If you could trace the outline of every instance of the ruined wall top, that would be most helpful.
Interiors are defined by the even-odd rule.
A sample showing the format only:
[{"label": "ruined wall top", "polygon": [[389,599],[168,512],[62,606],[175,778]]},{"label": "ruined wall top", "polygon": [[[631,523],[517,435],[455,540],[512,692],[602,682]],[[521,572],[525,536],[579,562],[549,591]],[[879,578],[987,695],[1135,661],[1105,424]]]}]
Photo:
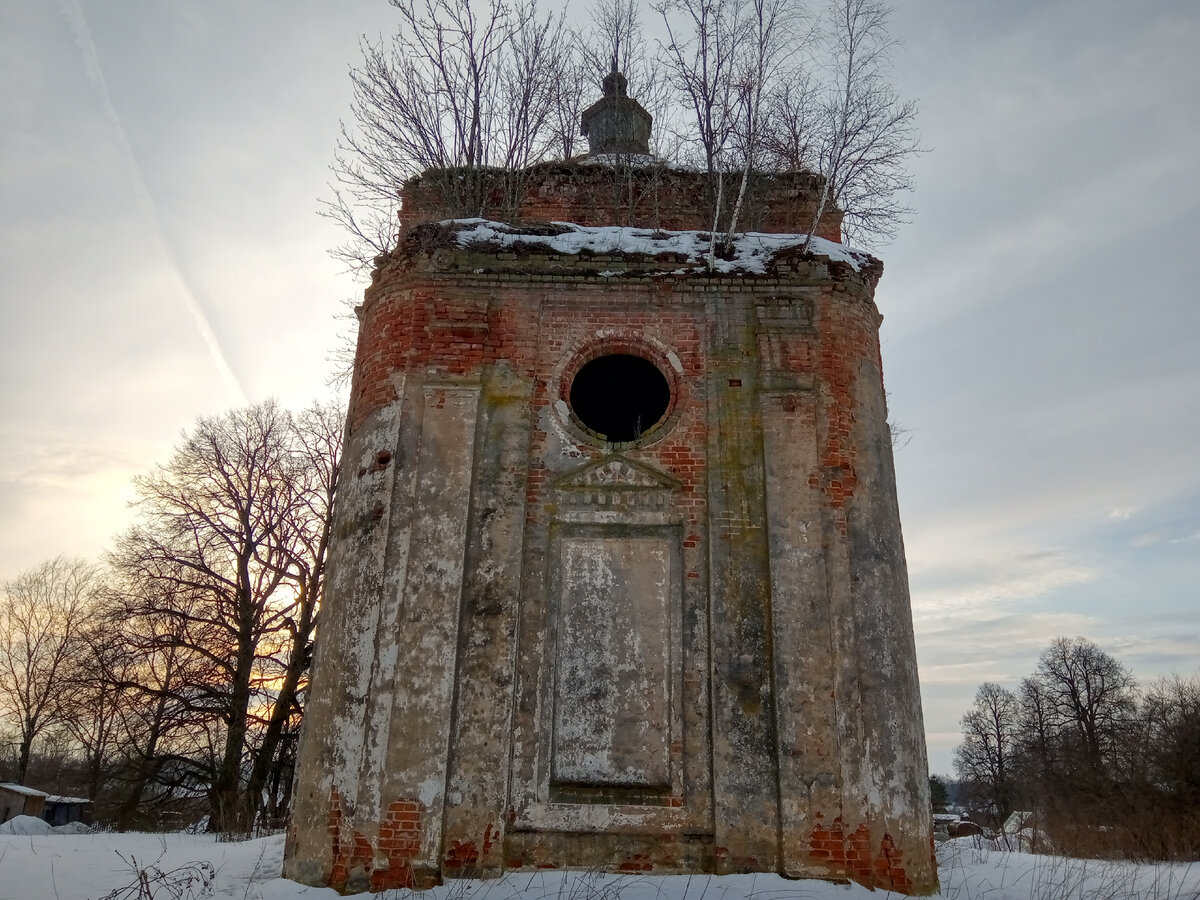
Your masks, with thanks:
[{"label": "ruined wall top", "polygon": [[[401,235],[420,224],[445,220],[478,217],[515,224],[542,222],[567,222],[587,226],[617,226],[670,230],[711,230],[713,181],[705,173],[673,169],[661,164],[629,165],[618,159],[598,163],[586,157],[580,160],[539,164],[523,170],[432,171],[406,181],[401,190]],[[772,174],[753,173],[738,230],[773,233],[808,233],[822,192],[823,177],[804,171]],[[842,212],[828,203],[814,232],[817,236],[840,243]],[[454,193],[469,179],[474,179],[469,203]]]},{"label": "ruined wall top", "polygon": [[[401,189],[401,235],[424,223],[477,217],[517,225],[540,222],[568,222],[585,226],[618,226],[679,231],[712,229],[716,204],[723,207],[719,220],[727,220],[735,190],[719,191],[717,179],[706,173],[672,168],[648,153],[652,118],[628,92],[627,78],[615,68],[603,80],[603,97],[582,113],[582,134],[589,139],[590,153],[569,160],[536,164],[525,169],[473,168],[431,169],[405,182]],[[824,177],[809,170],[777,173],[752,172],[738,224],[738,231],[801,234],[811,230],[820,238],[841,242],[842,212],[828,203],[814,229],[813,224],[824,186]]]}]

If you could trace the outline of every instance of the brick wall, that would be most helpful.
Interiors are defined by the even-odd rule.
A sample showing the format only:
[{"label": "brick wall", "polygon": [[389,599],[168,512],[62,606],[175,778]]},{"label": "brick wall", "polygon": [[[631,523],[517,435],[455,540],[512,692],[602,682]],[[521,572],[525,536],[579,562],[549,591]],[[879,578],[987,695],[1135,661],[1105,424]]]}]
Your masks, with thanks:
[{"label": "brick wall", "polygon": [[[536,166],[521,173],[498,173],[482,206],[469,209],[446,203],[444,186],[436,175],[425,175],[406,182],[402,190],[402,222],[406,229],[422,223],[477,215],[514,223],[563,221],[588,226],[622,225],[640,228],[674,230],[711,230],[714,196],[711,181],[703,174],[656,167],[624,168],[581,163],[556,163]],[[777,233],[807,233],[811,226],[823,182],[819,175],[797,173],[752,176],[738,230]],[[841,213],[831,203],[822,215],[816,234],[839,243],[841,239]],[[738,185],[732,177],[725,186],[725,210],[722,227]]]},{"label": "brick wall", "polygon": [[[624,871],[776,871],[848,879],[901,892],[931,890],[936,878],[922,825],[922,769],[910,797],[889,795],[885,812],[865,808],[873,767],[857,759],[839,727],[903,733],[913,703],[890,703],[891,680],[912,678],[916,661],[872,674],[865,689],[858,676],[873,660],[857,634],[828,620],[850,600],[856,505],[894,503],[894,488],[871,474],[882,420],[864,431],[863,418],[879,418],[883,403],[874,287],[882,268],[876,261],[858,271],[818,256],[783,254],[764,274],[655,271],[671,267],[613,256],[628,264],[622,276],[599,275],[614,261],[598,257],[459,248],[453,241],[426,240],[414,230],[378,270],[360,310],[361,327],[349,416],[359,510],[339,506],[346,531],[380,528],[380,558],[390,561],[372,584],[440,576],[425,558],[412,570],[409,542],[420,543],[413,520],[458,518],[465,524],[467,577],[438,589],[453,599],[448,621],[461,630],[434,659],[409,660],[442,687],[460,678],[444,710],[422,707],[423,692],[389,740],[410,744],[408,730],[442,717],[455,723],[442,780],[376,789],[369,782],[384,777],[348,762],[331,782],[359,801],[352,809],[335,788],[325,808],[302,811],[302,821],[322,823],[302,837],[324,880],[338,889],[420,887],[446,875],[494,874],[505,867],[606,867]],[[671,778],[648,787],[576,784],[548,788],[557,546],[564,529],[628,529],[629,539],[673,541],[679,585],[672,597],[668,736],[662,741]],[[665,420],[629,445],[603,446],[570,414],[570,384],[579,367],[600,354],[629,353],[651,360],[671,386]],[[460,422],[471,502],[438,508],[437,472],[425,479],[420,510],[398,500],[435,458],[426,454],[431,419]],[[547,168],[521,211],[531,219],[611,220],[618,206],[591,206],[594,168],[577,173]],[[786,615],[804,616],[803,633],[833,655],[800,663],[774,616],[772,582],[783,562],[813,577]],[[632,489],[593,497],[563,481],[615,456],[663,476],[663,489]],[[907,598],[855,611],[877,643],[903,630]],[[699,226],[698,181],[670,172],[675,228]],[[761,507],[768,483],[806,495],[769,538]],[[420,630],[428,609],[407,607],[405,595],[353,596],[358,609],[396,602],[399,617],[378,627]],[[410,217],[441,214],[409,183],[405,209]],[[779,457],[764,475],[764,418],[771,418]],[[857,721],[867,707],[851,690],[872,691],[879,720]],[[799,701],[776,684],[831,686]],[[389,716],[406,686],[361,701],[384,704]],[[762,722],[796,724],[788,746]],[[415,764],[399,746],[380,751],[381,758]],[[325,613],[333,622],[344,602],[335,593]],[[363,572],[378,564],[360,554],[351,563]],[[888,506],[882,531],[900,533]],[[466,417],[450,416],[455,391]],[[314,871],[289,856],[289,872]]]}]

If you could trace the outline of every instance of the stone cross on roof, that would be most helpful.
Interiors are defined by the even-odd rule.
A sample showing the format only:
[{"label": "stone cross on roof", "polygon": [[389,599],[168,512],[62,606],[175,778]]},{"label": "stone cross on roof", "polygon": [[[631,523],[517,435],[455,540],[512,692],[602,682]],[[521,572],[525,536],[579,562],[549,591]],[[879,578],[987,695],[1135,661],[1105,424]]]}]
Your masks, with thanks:
[{"label": "stone cross on roof", "polygon": [[581,119],[581,135],[588,137],[590,155],[609,154],[648,154],[652,116],[634,99],[627,95],[627,78],[614,67],[602,81],[603,97],[583,112]]}]

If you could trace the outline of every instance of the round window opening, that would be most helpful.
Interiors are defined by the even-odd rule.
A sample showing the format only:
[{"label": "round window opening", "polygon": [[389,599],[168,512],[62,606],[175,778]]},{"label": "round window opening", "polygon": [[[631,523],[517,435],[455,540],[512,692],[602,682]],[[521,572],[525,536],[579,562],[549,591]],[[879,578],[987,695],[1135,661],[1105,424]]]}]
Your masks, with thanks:
[{"label": "round window opening", "polygon": [[570,405],[576,416],[585,426],[611,443],[623,443],[637,440],[661,420],[669,408],[671,396],[669,382],[656,365],[641,357],[628,354],[610,354],[593,359],[582,366],[572,380],[569,399]]}]

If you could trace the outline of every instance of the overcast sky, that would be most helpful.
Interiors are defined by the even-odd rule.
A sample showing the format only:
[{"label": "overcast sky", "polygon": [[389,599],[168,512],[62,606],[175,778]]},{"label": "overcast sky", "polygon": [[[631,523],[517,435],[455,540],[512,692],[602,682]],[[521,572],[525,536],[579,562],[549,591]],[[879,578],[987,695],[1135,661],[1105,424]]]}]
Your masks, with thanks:
[{"label": "overcast sky", "polygon": [[[897,462],[932,769],[949,773],[958,720],[983,679],[1015,686],[1054,636],[1084,634],[1125,662],[1141,680],[1200,669],[1200,293],[1195,284],[1200,231],[1200,5],[1193,0],[902,0],[893,18],[898,88],[919,100],[925,155],[915,161],[914,222],[880,253],[887,267],[878,291],[886,379],[894,416],[910,433]],[[395,14],[384,0],[237,0],[0,0],[0,579],[58,553],[97,556],[128,521],[129,478],[160,461],[195,417],[274,396],[296,408],[324,394],[339,302],[361,291],[324,253],[340,236],[314,212],[349,95],[346,67],[356,60],[358,36],[390,31]]]}]

